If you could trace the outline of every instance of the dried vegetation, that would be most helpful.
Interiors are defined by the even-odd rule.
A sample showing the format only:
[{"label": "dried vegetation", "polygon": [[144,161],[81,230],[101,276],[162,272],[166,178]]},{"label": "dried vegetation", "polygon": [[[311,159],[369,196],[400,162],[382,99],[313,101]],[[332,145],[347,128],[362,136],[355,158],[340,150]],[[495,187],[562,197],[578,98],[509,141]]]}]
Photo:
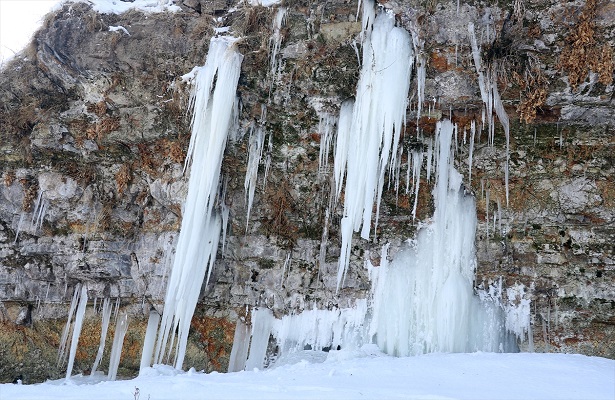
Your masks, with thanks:
[{"label": "dried vegetation", "polygon": [[613,58],[613,48],[607,43],[599,43],[596,37],[596,29],[595,22],[597,7],[598,7],[597,0],[587,0],[585,5],[576,19],[576,22],[565,41],[565,45],[559,59],[560,68],[568,77],[569,83],[573,90],[576,90],[579,85],[585,81],[590,71],[592,71],[598,75],[598,81],[605,85],[613,83],[613,71],[614,67]]},{"label": "dried vegetation", "polygon": [[524,18],[524,11],[522,2],[518,0],[514,2],[513,9],[508,18],[505,19],[493,42],[483,48],[482,58],[487,66],[493,70],[498,79],[506,84],[511,83],[517,86],[519,90],[520,100],[517,111],[521,120],[527,123],[534,121],[538,111],[544,104],[548,94],[547,89],[549,82],[544,72],[538,56],[532,52],[524,49],[526,40],[535,38],[540,36],[540,27],[536,24],[527,23]]}]

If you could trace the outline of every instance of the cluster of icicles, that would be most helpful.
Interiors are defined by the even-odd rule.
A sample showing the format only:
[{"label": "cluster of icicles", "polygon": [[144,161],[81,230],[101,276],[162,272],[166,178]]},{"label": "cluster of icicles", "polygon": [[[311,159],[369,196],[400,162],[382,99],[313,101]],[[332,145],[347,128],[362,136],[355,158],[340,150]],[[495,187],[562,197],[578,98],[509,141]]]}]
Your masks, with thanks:
[{"label": "cluster of icicles", "polygon": [[[530,321],[517,315],[514,327],[506,326],[505,315],[513,305],[502,305],[494,295],[475,296],[473,280],[476,263],[474,241],[477,221],[473,197],[465,193],[461,174],[453,167],[453,154],[458,130],[449,120],[438,122],[435,140],[429,142],[427,156],[418,150],[408,150],[406,193],[414,194],[413,217],[416,213],[421,170],[426,159],[427,180],[435,170],[435,212],[432,222],[420,229],[418,234],[390,263],[387,257],[388,245],[383,248],[379,268],[365,262],[373,285],[368,299],[356,299],[348,308],[328,310],[313,309],[278,319],[266,308],[252,309],[250,327],[238,319],[230,362],[229,371],[264,367],[271,336],[275,339],[281,356],[306,349],[321,350],[357,347],[374,342],[386,353],[401,356],[438,351],[517,351],[515,336],[527,333]],[[393,178],[398,192],[402,149],[400,141],[404,128],[412,70],[416,70],[418,105],[423,103],[425,64],[420,51],[422,44],[417,35],[395,26],[395,17],[385,11],[376,14],[374,0],[364,0],[362,30],[362,65],[355,98],[342,103],[339,117],[321,121],[320,169],[327,172],[330,147],[334,144],[334,186],[326,220],[344,192],[343,215],[341,221],[341,251],[338,265],[337,288],[341,287],[349,261],[353,233],[360,230],[362,239],[369,239],[373,218],[376,227],[386,175]],[[162,314],[151,311],[144,342],[141,369],[157,363],[171,363],[180,370],[183,366],[190,324],[203,282],[207,285],[216,257],[220,236],[223,244],[229,213],[219,189],[222,156],[237,118],[236,89],[243,57],[236,49],[234,37],[215,37],[211,41],[206,64],[197,71],[191,99],[192,115],[192,133],[186,165],[190,172],[188,195],[185,202],[182,223]],[[265,129],[266,109],[263,105],[261,117],[250,129],[248,166],[245,181],[248,223],[267,133]],[[508,124],[496,86],[490,77],[483,76],[472,25],[469,30],[481,89],[492,133],[494,109],[508,134]],[[88,292],[84,288],[76,289],[60,352],[60,359],[65,359],[69,328],[73,326],[67,373],[70,377]],[[115,379],[124,335],[128,324],[126,315],[118,319],[108,376]],[[274,34],[271,41],[271,79],[278,71],[277,59],[286,9],[280,8],[274,21]],[[101,345],[93,369],[99,366],[112,307],[104,300]],[[472,122],[469,158],[470,169],[476,125]],[[269,170],[272,141],[269,134],[265,174]],[[326,251],[327,230],[325,225],[320,257],[322,262]]]},{"label": "cluster of icicles", "polygon": [[[114,307],[109,297],[105,297],[99,310],[102,317],[100,342],[90,375],[95,376],[102,360],[108,331],[112,316],[114,315],[115,323],[114,337],[110,355],[107,379],[112,380],[116,380],[124,338],[128,328],[128,315],[124,313],[119,314],[120,302],[118,297]],[[72,372],[87,305],[88,300],[87,285],[77,284],[74,291],[67,321],[62,333],[58,355],[58,367],[67,363],[66,372],[66,378],[70,378]],[[97,312],[97,299],[95,299],[93,307],[94,311]]]}]

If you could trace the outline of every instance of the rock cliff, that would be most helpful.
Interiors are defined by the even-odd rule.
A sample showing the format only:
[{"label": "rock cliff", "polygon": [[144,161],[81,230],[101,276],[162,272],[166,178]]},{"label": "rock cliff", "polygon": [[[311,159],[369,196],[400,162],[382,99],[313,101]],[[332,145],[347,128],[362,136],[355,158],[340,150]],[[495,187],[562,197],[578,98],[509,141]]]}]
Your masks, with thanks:
[{"label": "rock cliff", "polygon": [[[63,375],[55,360],[74,285],[86,284],[90,300],[76,362],[76,370],[88,371],[98,348],[101,298],[110,297],[132,315],[119,374],[132,375],[137,370],[149,307],[161,308],[188,185],[183,165],[190,134],[188,108],[190,85],[182,77],[203,63],[211,35],[226,31],[242,39],[236,44],[244,57],[238,91],[241,111],[235,135],[226,148],[222,170],[223,197],[219,204],[229,209],[229,225],[209,285],[203,288],[194,321],[185,366],[209,370],[226,370],[237,318],[249,318],[251,306],[266,306],[279,315],[306,308],[344,306],[369,294],[370,282],[363,264],[366,259],[378,266],[381,246],[391,242],[391,257],[433,212],[432,188],[424,169],[413,219],[414,194],[385,186],[376,239],[368,241],[355,237],[346,279],[336,293],[337,260],[339,255],[341,206],[326,213],[331,189],[332,151],[327,168],[319,168],[320,150],[344,100],[354,95],[359,72],[357,2],[285,0],[286,15],[276,32],[274,24],[278,8],[219,0],[176,0],[181,12],[100,14],[84,3],[67,4],[47,18],[28,48],[0,73],[0,121],[2,178],[0,194],[0,381],[11,381],[21,375],[28,383]],[[425,64],[424,99],[419,108],[417,90],[423,87],[414,73],[403,143],[406,148],[427,149],[437,120],[448,116],[460,128],[455,156],[469,191],[476,197],[479,225],[476,287],[502,284],[505,302],[529,299],[535,350],[573,352],[615,358],[615,204],[613,47],[615,43],[615,2],[594,0],[566,2],[537,0],[451,2],[392,0],[377,5],[395,14],[397,23],[420,39],[420,58]],[[496,118],[495,135],[490,140],[487,127],[476,136],[470,162],[470,123],[481,125],[483,105],[468,27],[473,22],[484,69],[493,75],[510,121],[510,150],[507,154],[503,130]],[[250,134],[259,128],[266,139],[249,220],[244,185],[249,156]],[[406,176],[408,153],[402,153],[401,176]],[[320,257],[324,228],[329,243]],[[503,166],[509,158],[508,180]]]}]

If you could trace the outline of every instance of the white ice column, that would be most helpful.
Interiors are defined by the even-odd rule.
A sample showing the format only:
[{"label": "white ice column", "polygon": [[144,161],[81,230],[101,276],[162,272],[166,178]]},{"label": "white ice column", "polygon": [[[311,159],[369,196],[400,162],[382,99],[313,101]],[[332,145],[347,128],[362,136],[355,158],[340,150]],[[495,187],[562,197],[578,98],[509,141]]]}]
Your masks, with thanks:
[{"label": "white ice column", "polygon": [[235,44],[236,39],[228,37],[214,37],[211,41],[205,65],[197,70],[190,102],[192,109],[192,134],[185,166],[190,166],[190,174],[187,197],[183,209],[183,217],[172,270],[169,279],[162,318],[156,345],[155,362],[160,364],[165,357],[174,355],[174,366],[181,370],[184,360],[190,324],[198,299],[203,281],[207,284],[215,261],[221,229],[221,218],[214,209],[219,185],[220,170],[229,132],[232,126],[237,84],[243,57],[237,50]]}]

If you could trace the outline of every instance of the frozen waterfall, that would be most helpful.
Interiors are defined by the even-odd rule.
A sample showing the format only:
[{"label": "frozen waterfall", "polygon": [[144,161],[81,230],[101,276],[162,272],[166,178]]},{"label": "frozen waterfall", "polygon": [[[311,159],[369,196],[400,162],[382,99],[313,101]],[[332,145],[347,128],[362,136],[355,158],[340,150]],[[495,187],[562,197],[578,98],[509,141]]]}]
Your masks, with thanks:
[{"label": "frozen waterfall", "polygon": [[473,283],[476,264],[474,240],[477,222],[474,197],[465,193],[461,174],[454,168],[452,156],[452,138],[455,127],[450,121],[446,120],[437,124],[438,146],[436,184],[434,189],[435,211],[432,222],[419,230],[416,240],[398,254],[392,262],[384,262],[377,270],[374,277],[373,298],[373,315],[370,332],[381,349],[389,354],[403,356],[433,352],[505,351],[517,351],[514,336],[506,332],[501,307],[486,299],[482,301],[474,294]]},{"label": "frozen waterfall", "polygon": [[388,244],[383,247],[380,267],[367,266],[372,283],[369,299],[358,299],[348,308],[334,308],[329,310],[307,309],[299,313],[275,318],[271,311],[261,308],[253,310],[251,332],[238,326],[232,354],[242,356],[233,358],[232,370],[262,368],[273,362],[266,350],[271,337],[278,348],[276,363],[284,363],[286,359],[293,359],[293,354],[307,350],[323,351],[358,348],[365,344],[374,343],[384,352],[398,357],[433,352],[513,352],[518,351],[515,334],[521,338],[527,330],[516,314],[530,315],[525,303],[513,310],[503,307],[499,296],[487,293],[475,293],[473,282],[476,264],[474,241],[477,222],[474,198],[465,193],[461,175],[454,167],[452,139],[456,127],[446,119],[436,125],[436,184],[433,192],[436,207],[432,222],[422,227],[414,240],[391,261],[387,261]]}]

